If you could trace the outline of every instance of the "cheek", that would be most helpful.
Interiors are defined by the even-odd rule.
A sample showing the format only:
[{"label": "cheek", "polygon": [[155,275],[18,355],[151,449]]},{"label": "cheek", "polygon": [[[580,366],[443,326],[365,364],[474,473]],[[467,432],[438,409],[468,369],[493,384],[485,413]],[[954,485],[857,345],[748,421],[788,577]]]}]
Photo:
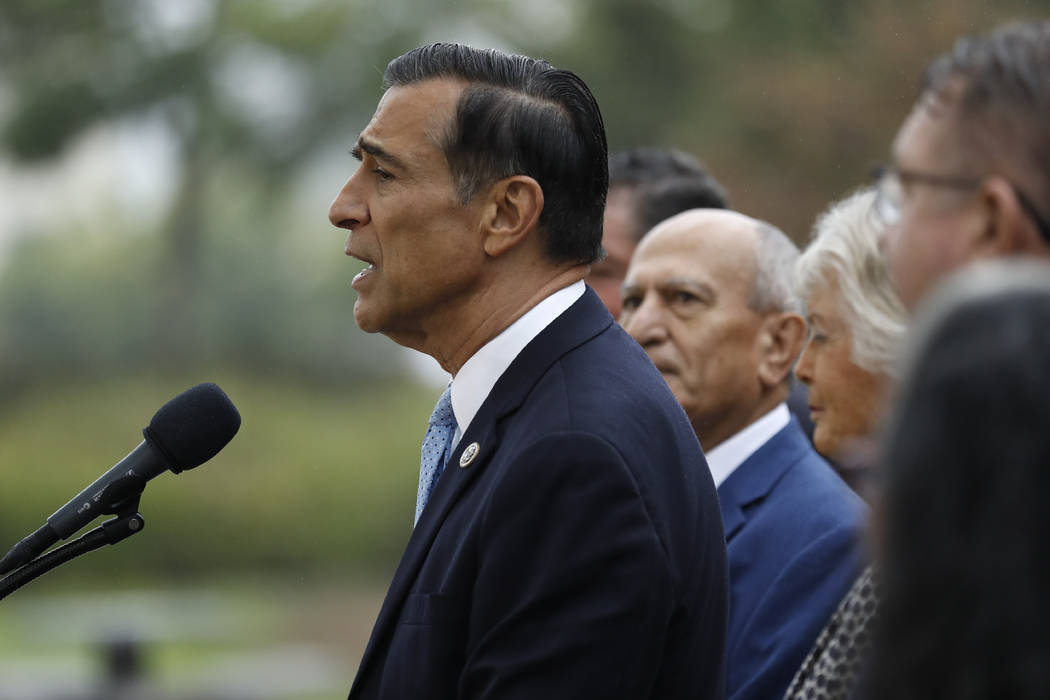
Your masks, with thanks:
[{"label": "cheek", "polygon": [[[744,403],[753,400],[752,389],[756,389],[754,360],[750,353],[750,342],[743,342],[729,334],[719,333],[693,337],[677,344],[676,351],[682,359],[683,370],[679,379],[681,393],[686,395],[691,404],[709,412],[734,403]],[[679,396],[681,404],[686,402]]]},{"label": "cheek", "polygon": [[[881,384],[865,372],[853,367],[851,371],[841,372],[829,378],[829,393],[823,395],[825,411],[816,428],[822,432],[821,438],[828,444],[827,449],[833,454],[839,451],[851,441],[869,437],[874,428],[881,396]],[[815,429],[815,442],[817,437]]]},{"label": "cheek", "polygon": [[664,376],[664,378],[678,402],[688,413],[695,404],[693,400],[693,393],[687,385],[676,375]]},{"label": "cheek", "polygon": [[892,234],[888,234],[887,243],[887,256],[891,269],[891,274],[896,278],[907,275],[909,269],[915,258],[916,252],[914,248],[914,222],[902,221]]},{"label": "cheek", "polygon": [[901,270],[912,275],[931,274],[942,268],[951,267],[959,256],[959,244],[963,240],[954,222],[930,216],[923,217],[913,216],[902,221],[895,235],[895,239],[889,250],[889,258],[894,271]]},{"label": "cheek", "polygon": [[815,424],[813,436],[813,441],[817,451],[823,455],[833,458],[839,457],[850,440],[864,436],[850,400],[841,393],[832,397],[825,397],[825,407]]}]

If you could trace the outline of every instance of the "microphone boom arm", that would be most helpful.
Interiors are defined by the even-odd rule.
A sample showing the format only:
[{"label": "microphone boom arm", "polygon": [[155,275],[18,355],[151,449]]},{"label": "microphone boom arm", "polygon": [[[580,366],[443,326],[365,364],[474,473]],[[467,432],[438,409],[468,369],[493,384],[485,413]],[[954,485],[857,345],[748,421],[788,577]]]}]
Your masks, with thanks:
[{"label": "microphone boom arm", "polygon": [[[75,540],[51,551],[23,565],[0,581],[0,600],[42,575],[75,558],[108,544],[115,544],[142,530],[146,521],[137,511],[107,521]],[[137,510],[138,498],[134,498],[134,510]]]},{"label": "microphone boom arm", "polygon": [[[130,471],[124,476],[110,483],[104,488],[94,495],[92,506],[98,514],[127,515],[138,510],[139,500],[148,480],[147,478]],[[0,561],[0,573],[11,571],[29,563],[60,539],[64,539],[74,533],[57,530],[50,521],[16,544]]]},{"label": "microphone boom arm", "polygon": [[97,494],[96,502],[101,513],[119,516],[105,522],[75,540],[37,557],[39,553],[56,542],[59,536],[46,524],[13,548],[0,562],[14,570],[0,581],[0,600],[42,575],[75,558],[108,544],[115,544],[142,530],[145,524],[143,516],[138,512],[141,496],[147,482],[146,478],[133,473],[129,474],[109,484]]}]

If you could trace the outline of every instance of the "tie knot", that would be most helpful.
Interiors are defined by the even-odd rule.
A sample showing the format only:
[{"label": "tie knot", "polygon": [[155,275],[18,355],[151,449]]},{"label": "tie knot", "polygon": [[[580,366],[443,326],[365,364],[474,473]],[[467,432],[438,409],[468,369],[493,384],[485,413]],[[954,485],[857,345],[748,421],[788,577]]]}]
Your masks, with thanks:
[{"label": "tie knot", "polygon": [[452,427],[456,425],[456,421],[451,402],[451,384],[445,390],[439,399],[430,418],[429,426]]}]

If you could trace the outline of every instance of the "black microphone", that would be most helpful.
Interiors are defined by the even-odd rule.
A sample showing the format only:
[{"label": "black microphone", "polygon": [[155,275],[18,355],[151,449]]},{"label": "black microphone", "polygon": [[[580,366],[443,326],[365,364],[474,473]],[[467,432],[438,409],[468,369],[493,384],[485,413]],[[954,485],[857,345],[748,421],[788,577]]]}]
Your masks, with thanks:
[{"label": "black microphone", "polygon": [[241,420],[238,411],[227,395],[215,383],[204,383],[189,389],[170,400],[156,412],[143,432],[144,440],[124,458],[47,519],[46,524],[14,546],[0,561],[0,574],[5,574],[31,561],[60,539],[65,539],[102,514],[111,513],[127,501],[139,495],[148,480],[170,469],[177,474],[200,465],[215,456],[237,433]]}]

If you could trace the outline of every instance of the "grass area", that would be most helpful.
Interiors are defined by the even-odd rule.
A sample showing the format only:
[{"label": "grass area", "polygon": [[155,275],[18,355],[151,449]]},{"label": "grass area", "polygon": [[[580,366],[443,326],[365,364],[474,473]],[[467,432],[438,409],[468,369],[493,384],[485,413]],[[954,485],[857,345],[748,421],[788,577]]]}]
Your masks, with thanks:
[{"label": "grass area", "polygon": [[365,571],[388,575],[398,558],[411,529],[420,441],[434,400],[434,390],[407,384],[373,387],[352,393],[300,385],[289,381],[221,374],[183,379],[149,377],[39,389],[0,405],[0,543],[3,551],[40,526],[49,515],[128,452],[142,439],[141,430],[164,402],[199,381],[216,381],[230,396],[242,415],[242,428],[232,442],[209,463],[180,475],[164,474],[150,483],[139,507],[146,520],[146,530],[118,546],[101,549],[47,575],[175,581],[242,572],[317,575]]},{"label": "grass area", "polygon": [[102,688],[106,682],[106,650],[114,648],[114,642],[131,643],[140,662],[136,676],[140,698],[255,698],[271,700],[310,700],[343,696],[348,690],[384,593],[385,582],[360,579],[330,580],[321,585],[293,584],[286,580],[252,578],[209,583],[205,586],[110,588],[72,593],[44,589],[19,591],[0,603],[0,678],[4,678],[2,696],[7,699],[38,697],[81,697],[85,690]]}]

